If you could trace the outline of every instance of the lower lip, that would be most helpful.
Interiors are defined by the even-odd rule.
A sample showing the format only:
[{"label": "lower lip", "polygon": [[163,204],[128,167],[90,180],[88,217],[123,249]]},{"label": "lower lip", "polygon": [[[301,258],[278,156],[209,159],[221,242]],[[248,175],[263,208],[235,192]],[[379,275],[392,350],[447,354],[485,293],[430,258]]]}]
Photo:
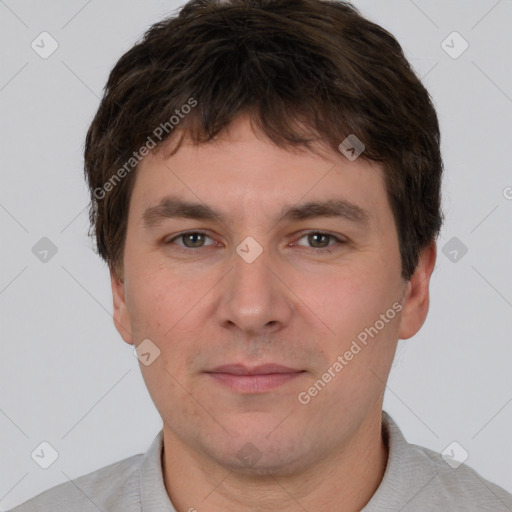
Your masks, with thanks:
[{"label": "lower lip", "polygon": [[279,373],[271,374],[249,375],[237,375],[226,373],[209,373],[210,376],[220,383],[230,388],[235,391],[250,393],[264,392],[280,386],[300,376],[304,372],[296,372],[292,373]]}]

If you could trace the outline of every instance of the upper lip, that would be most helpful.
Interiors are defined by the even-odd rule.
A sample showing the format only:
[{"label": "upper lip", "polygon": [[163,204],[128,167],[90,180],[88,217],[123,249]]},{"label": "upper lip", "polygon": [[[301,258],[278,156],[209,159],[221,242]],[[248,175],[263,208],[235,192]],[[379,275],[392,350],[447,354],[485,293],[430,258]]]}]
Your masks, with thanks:
[{"label": "upper lip", "polygon": [[273,374],[296,373],[303,371],[272,363],[268,363],[252,367],[249,367],[242,364],[230,364],[219,366],[207,372],[210,373],[226,373],[236,375],[260,375]]}]

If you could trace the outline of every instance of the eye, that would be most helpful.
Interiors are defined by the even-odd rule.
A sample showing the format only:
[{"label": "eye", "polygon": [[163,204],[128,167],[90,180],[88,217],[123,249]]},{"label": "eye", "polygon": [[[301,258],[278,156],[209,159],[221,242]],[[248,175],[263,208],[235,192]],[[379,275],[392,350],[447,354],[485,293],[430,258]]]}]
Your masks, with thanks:
[{"label": "eye", "polygon": [[190,231],[179,234],[171,239],[165,241],[165,244],[169,244],[174,243],[178,240],[183,243],[177,243],[178,246],[183,247],[188,249],[201,248],[211,244],[205,244],[205,239],[213,240],[203,232],[195,231]]},{"label": "eye", "polygon": [[[185,249],[197,249],[213,245],[215,245],[215,241],[205,233],[200,231],[187,231],[179,234],[163,242],[167,245],[176,243],[175,244]],[[307,247],[315,251],[331,252],[330,247],[346,243],[346,241],[329,233],[316,231],[303,234],[298,240],[307,239]],[[305,244],[297,242],[292,245],[305,245]],[[205,243],[208,238],[212,243]]]},{"label": "eye", "polygon": [[[306,238],[307,239],[307,243],[312,244],[308,247],[315,250],[322,250],[327,249],[327,253],[331,251],[327,248],[337,244],[343,244],[347,242],[329,233],[321,232],[310,232],[303,235],[299,240]],[[304,244],[296,243],[296,245],[302,245]],[[329,243],[330,241],[334,241],[334,243]]]}]

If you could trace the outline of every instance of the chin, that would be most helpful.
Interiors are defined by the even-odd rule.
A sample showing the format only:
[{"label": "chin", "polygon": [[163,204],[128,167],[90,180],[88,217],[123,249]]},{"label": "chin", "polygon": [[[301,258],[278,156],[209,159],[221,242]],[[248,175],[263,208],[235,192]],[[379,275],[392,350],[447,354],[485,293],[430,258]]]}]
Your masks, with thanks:
[{"label": "chin", "polygon": [[250,429],[240,431],[240,435],[225,440],[224,444],[216,442],[215,438],[209,438],[210,445],[204,448],[218,463],[236,473],[254,476],[267,476],[271,474],[275,476],[289,476],[301,471],[316,458],[308,455],[308,446],[305,442],[305,436],[298,431],[288,431],[278,427],[279,422],[274,419],[271,423],[272,427],[267,428],[270,423],[266,422],[257,429],[252,424]]}]

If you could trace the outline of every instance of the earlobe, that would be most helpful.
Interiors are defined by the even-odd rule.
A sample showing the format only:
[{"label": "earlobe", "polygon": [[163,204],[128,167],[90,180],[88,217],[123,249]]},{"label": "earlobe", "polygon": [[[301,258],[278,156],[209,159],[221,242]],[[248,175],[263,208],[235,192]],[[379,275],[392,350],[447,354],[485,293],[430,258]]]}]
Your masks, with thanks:
[{"label": "earlobe", "polygon": [[436,242],[433,242],[421,252],[417,267],[413,275],[407,284],[400,326],[399,339],[407,339],[412,337],[420,330],[426,319],[429,308],[429,289],[430,279],[435,266],[436,256]]},{"label": "earlobe", "polygon": [[127,306],[125,294],[125,285],[123,279],[117,276],[114,270],[112,268],[110,271],[111,284],[113,297],[113,319],[115,327],[125,342],[129,344],[133,344],[133,336],[132,334],[130,318]]}]

